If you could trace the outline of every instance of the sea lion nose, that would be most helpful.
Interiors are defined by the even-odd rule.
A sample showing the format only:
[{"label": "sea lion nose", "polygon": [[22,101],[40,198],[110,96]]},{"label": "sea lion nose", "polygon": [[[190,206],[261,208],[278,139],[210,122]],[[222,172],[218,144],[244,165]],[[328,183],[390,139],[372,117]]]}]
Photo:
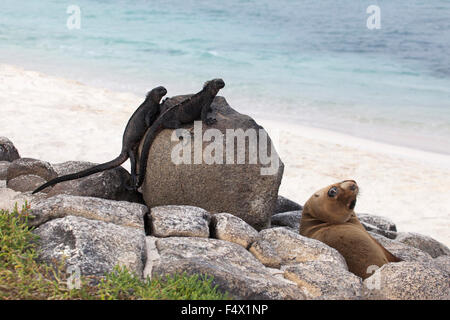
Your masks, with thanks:
[{"label": "sea lion nose", "polygon": [[358,190],[358,187],[356,181],[352,180],[346,180],[341,183],[341,188],[343,188],[345,190],[349,190],[354,192]]}]

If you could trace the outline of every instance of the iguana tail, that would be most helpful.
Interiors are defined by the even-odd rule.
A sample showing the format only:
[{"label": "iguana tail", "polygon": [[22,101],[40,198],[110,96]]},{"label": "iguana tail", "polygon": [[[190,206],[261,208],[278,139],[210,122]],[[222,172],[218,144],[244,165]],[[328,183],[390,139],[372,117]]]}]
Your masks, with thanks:
[{"label": "iguana tail", "polygon": [[128,155],[126,151],[122,151],[120,155],[116,158],[110,161],[79,172],[58,177],[47,182],[42,185],[35,190],[31,193],[34,194],[48,187],[64,181],[67,181],[77,179],[84,177],[103,171],[117,167],[123,163],[128,159]]}]

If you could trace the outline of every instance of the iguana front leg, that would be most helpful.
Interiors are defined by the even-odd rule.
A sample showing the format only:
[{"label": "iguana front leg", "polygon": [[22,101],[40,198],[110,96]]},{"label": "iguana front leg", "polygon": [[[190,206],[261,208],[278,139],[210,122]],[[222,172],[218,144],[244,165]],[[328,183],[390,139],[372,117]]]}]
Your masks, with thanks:
[{"label": "iguana front leg", "polygon": [[201,121],[209,126],[217,122],[217,120],[213,117],[208,118],[207,116],[208,112],[212,111],[210,104],[205,103],[201,111]]},{"label": "iguana front leg", "polygon": [[[153,123],[156,119],[159,112],[159,110],[151,109],[147,114],[146,114],[144,119],[146,127],[149,128]],[[159,107],[157,108],[159,109]]]}]

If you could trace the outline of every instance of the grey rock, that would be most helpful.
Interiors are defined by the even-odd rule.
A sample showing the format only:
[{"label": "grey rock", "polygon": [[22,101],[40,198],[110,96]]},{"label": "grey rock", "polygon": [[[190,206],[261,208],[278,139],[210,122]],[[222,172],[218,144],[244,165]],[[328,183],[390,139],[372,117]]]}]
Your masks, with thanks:
[{"label": "grey rock", "polygon": [[[61,194],[66,194],[78,196],[94,197],[113,200],[134,202],[141,203],[143,202],[140,195],[136,192],[126,190],[125,185],[129,183],[130,179],[130,175],[123,167],[119,167],[101,172],[82,178],[59,183],[50,188],[45,189],[50,196]],[[59,176],[73,173],[87,169],[96,165],[95,163],[75,161],[70,161],[53,165]]]},{"label": "grey rock", "polygon": [[300,210],[298,211],[292,211],[280,213],[273,215],[271,221],[272,225],[282,226],[286,226],[293,229],[294,230],[299,230],[301,217],[302,215],[302,211]]},{"label": "grey rock", "polygon": [[6,188],[6,180],[0,180],[0,188]]},{"label": "grey rock", "polygon": [[372,276],[364,280],[364,294],[367,299],[377,300],[381,299],[386,300],[436,300],[449,299],[449,288],[450,284],[448,276],[441,270],[429,263],[415,262],[400,262],[386,264],[374,272]]},{"label": "grey rock", "polygon": [[136,228],[119,226],[111,223],[92,220],[81,217],[68,216],[63,218],[52,220],[40,226],[32,232],[39,236],[38,242],[39,250],[39,260],[51,264],[64,262],[67,268],[79,268],[82,275],[90,275],[101,276],[110,271],[117,265],[123,266],[141,278],[146,257],[144,231]]},{"label": "grey rock", "polygon": [[303,263],[287,266],[282,268],[284,271],[284,277],[296,283],[308,299],[327,300],[357,300],[362,298],[362,279],[350,272],[342,268],[336,268],[336,264],[322,261],[311,261]]},{"label": "grey rock", "polygon": [[416,233],[410,232],[400,232],[395,240],[416,248],[428,253],[434,258],[444,255],[450,255],[450,249],[446,246],[440,242],[428,236]]},{"label": "grey rock", "polygon": [[31,174],[27,174],[29,175],[22,175],[7,181],[7,187],[16,191],[23,192],[32,191],[41,185],[46,182],[46,180],[39,176]]},{"label": "grey rock", "polygon": [[14,145],[8,138],[0,136],[0,161],[7,161],[11,162],[15,160],[20,158],[20,156],[17,150]]},{"label": "grey rock", "polygon": [[379,243],[394,255],[404,261],[428,262],[432,261],[432,257],[427,253],[418,249],[404,244],[398,241],[389,239],[380,235],[376,234],[372,232],[369,232]]},{"label": "grey rock", "polygon": [[361,223],[366,230],[371,232],[376,233],[390,239],[394,239],[397,237],[397,233],[393,231],[389,231],[387,230],[381,229],[371,224],[365,222],[361,222]]},{"label": "grey rock", "polygon": [[229,293],[236,298],[241,299],[304,299],[304,296],[294,283],[274,276],[269,269],[265,267],[240,245],[222,240],[214,239],[178,237],[156,239],[156,245],[159,255],[158,263],[151,268],[153,277],[185,272],[189,274],[206,274],[213,277],[213,285],[217,285],[220,291]]},{"label": "grey rock", "polygon": [[32,214],[35,218],[30,218],[28,222],[30,226],[38,226],[50,220],[70,216],[76,216],[83,217],[88,219],[102,221],[128,227],[132,227],[144,230],[144,216],[148,213],[148,208],[144,205],[123,201],[116,201],[90,197],[83,197],[60,194],[52,197],[39,199],[32,201]]},{"label": "grey rock", "polygon": [[[190,205],[203,208],[211,213],[227,212],[239,217],[258,230],[265,228],[270,226],[270,218],[276,205],[279,186],[281,182],[284,166],[274,150],[273,157],[273,163],[280,165],[274,170],[276,174],[262,175],[261,169],[270,167],[262,164],[258,155],[257,164],[250,164],[248,159],[249,147],[247,142],[245,147],[246,161],[242,164],[236,164],[238,148],[234,148],[234,164],[226,164],[226,138],[232,139],[225,131],[240,129],[244,131],[251,129],[258,133],[263,128],[248,116],[239,113],[230,107],[223,97],[217,96],[211,105],[212,113],[217,117],[217,122],[211,126],[202,125],[203,134],[206,130],[217,129],[216,133],[224,134],[223,151],[223,164],[218,163],[208,164],[204,162],[197,164],[174,163],[171,156],[175,147],[184,143],[189,149],[188,141],[190,141],[191,150],[190,155],[192,161],[196,135],[191,135],[189,139],[171,141],[173,130],[166,129],[159,133],[152,145],[149,155],[145,180],[142,186],[142,191],[145,202],[149,207],[165,205]],[[187,96],[178,96],[168,99],[165,104],[171,105],[189,97]],[[204,153],[211,149],[211,141],[202,141]],[[193,124],[182,126],[188,130],[193,128]],[[270,138],[268,138],[269,154],[272,146]],[[259,142],[264,141],[259,134]]]},{"label": "grey rock", "polygon": [[57,173],[53,168],[50,163],[43,161],[35,159],[29,158],[19,158],[21,159],[14,160],[8,168],[7,173],[7,185],[13,179],[22,176],[31,175],[38,176],[47,181],[56,177],[57,177]]},{"label": "grey rock", "polygon": [[299,204],[282,196],[278,195],[278,196],[275,209],[273,213],[274,214],[282,213],[284,212],[301,211],[303,207]]},{"label": "grey rock", "polygon": [[299,229],[295,229],[290,227],[284,226],[272,225],[271,228],[279,228],[284,229],[288,231],[296,234],[300,234]]},{"label": "grey rock", "polygon": [[310,261],[326,261],[334,263],[337,268],[342,268],[347,270],[347,266],[344,258],[336,250],[317,240],[308,238],[289,231],[283,228],[271,228],[259,232],[259,237],[251,246],[249,250],[254,256],[266,266],[274,268],[279,268],[283,265],[293,264]]},{"label": "grey rock", "polygon": [[226,213],[219,213],[212,215],[211,231],[212,237],[223,240],[235,243],[247,248],[255,241],[258,236],[258,232],[251,226],[241,219],[233,215]]},{"label": "grey rock", "polygon": [[151,234],[157,237],[183,236],[188,237],[209,237],[210,234],[209,229],[209,224],[211,220],[210,214],[205,210],[197,207],[189,206],[161,206],[157,207],[151,208],[150,212]]},{"label": "grey rock", "polygon": [[6,180],[7,178],[7,170],[8,168],[11,164],[11,162],[7,161],[0,161],[0,180]]},{"label": "grey rock", "polygon": [[450,256],[448,255],[443,255],[433,259],[433,261],[434,265],[443,271],[447,274],[447,277],[450,277]]},{"label": "grey rock", "polygon": [[364,222],[373,226],[377,227],[377,228],[382,230],[396,232],[397,230],[395,223],[391,220],[389,218],[377,215],[358,213],[357,216],[360,221],[360,222]]}]

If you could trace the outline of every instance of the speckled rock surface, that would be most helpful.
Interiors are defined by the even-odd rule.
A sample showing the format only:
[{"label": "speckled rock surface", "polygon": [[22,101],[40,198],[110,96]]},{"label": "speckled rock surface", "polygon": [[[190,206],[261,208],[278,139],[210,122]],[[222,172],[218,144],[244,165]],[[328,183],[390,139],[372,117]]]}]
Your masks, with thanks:
[{"label": "speckled rock surface", "polygon": [[189,274],[207,274],[214,277],[213,284],[218,286],[219,290],[228,292],[236,298],[241,299],[304,299],[304,296],[295,284],[290,281],[276,277],[246,250],[238,244],[216,239],[177,237],[156,239],[156,246],[159,256],[156,263],[153,258],[151,271],[153,276],[161,276],[168,274],[187,272]]},{"label": "speckled rock surface", "polygon": [[7,171],[7,187],[20,192],[32,191],[42,183],[54,178],[58,175],[51,165],[47,162],[35,159],[27,158],[21,158],[12,162]]},{"label": "speckled rock surface", "polygon": [[210,234],[209,228],[209,224],[211,220],[211,216],[207,211],[197,207],[189,206],[160,206],[151,208],[150,213],[150,225],[151,235],[158,237],[180,236],[189,237],[204,237],[208,238]]},{"label": "speckled rock surface", "polygon": [[413,247],[409,246],[398,241],[389,239],[383,236],[373,233],[374,232],[369,232],[380,244],[397,257],[405,261],[431,262],[432,258],[429,254],[423,251]]},{"label": "speckled rock surface", "polygon": [[63,260],[67,267],[79,268],[82,275],[103,275],[107,272],[111,272],[116,265],[124,266],[137,275],[142,276],[146,256],[145,245],[145,234],[143,229],[119,226],[112,223],[87,219],[82,217],[68,216],[63,218],[50,221],[40,226],[33,231],[39,238],[38,242],[39,248],[39,260],[52,264]]},{"label": "speckled rock surface", "polygon": [[34,226],[38,226],[50,220],[70,216],[76,216],[83,217],[88,219],[102,221],[112,223],[123,226],[132,227],[144,230],[144,217],[148,210],[146,206],[140,204],[122,201],[116,201],[90,197],[85,197],[66,195],[63,194],[48,198],[38,199],[32,202],[32,213],[34,217],[29,219],[29,225]]},{"label": "speckled rock surface", "polygon": [[370,277],[364,280],[364,294],[367,299],[410,300],[433,300],[450,299],[449,295],[450,281],[447,275],[441,270],[429,263],[413,262],[400,262],[398,263],[390,263],[383,266],[379,269]]},{"label": "speckled rock surface", "polygon": [[292,232],[281,227],[268,229],[261,231],[258,238],[251,246],[249,250],[254,256],[266,266],[274,268],[279,268],[283,265],[295,264],[300,262],[315,261],[326,261],[334,263],[337,268],[342,268],[346,270],[347,266],[344,258],[334,249],[317,240],[308,238]]},{"label": "speckled rock surface", "polygon": [[444,256],[440,256],[434,259],[433,258],[433,262],[436,266],[447,274],[447,277],[450,277],[450,256],[446,255],[442,255]]},{"label": "speckled rock surface", "polygon": [[215,238],[235,243],[247,248],[255,241],[258,236],[258,232],[251,226],[241,219],[233,215],[226,213],[218,213],[212,215],[211,232],[212,237]]},{"label": "speckled rock surface", "polygon": [[5,180],[6,182],[7,176],[7,170],[8,168],[11,164],[11,162],[7,161],[0,161],[0,180]]},{"label": "speckled rock surface", "polygon": [[12,142],[7,138],[2,136],[0,136],[0,161],[7,161],[11,162],[15,160],[20,158],[20,156],[16,148]]},{"label": "speckled rock surface", "polygon": [[46,182],[46,180],[39,176],[31,174],[27,174],[29,175],[22,175],[7,181],[7,187],[16,191],[21,192],[25,192],[32,191],[41,185]]},{"label": "speckled rock surface", "polygon": [[50,163],[36,159],[28,158],[21,158],[12,162],[8,169],[7,174],[7,179],[8,181],[20,176],[25,175],[36,175],[41,177],[46,180],[49,180],[57,177],[57,173],[51,165]]},{"label": "speckled rock surface", "polygon": [[408,232],[400,232],[395,240],[405,244],[412,247],[419,249],[429,254],[434,258],[444,255],[450,255],[450,249],[446,246],[438,241],[428,236],[416,233]]},{"label": "speckled rock surface", "polygon": [[336,264],[323,261],[311,261],[309,262],[282,267],[284,271],[284,277],[296,283],[308,299],[327,300],[331,299],[336,300],[357,300],[362,298],[362,279],[350,272],[342,268],[336,268]]}]

